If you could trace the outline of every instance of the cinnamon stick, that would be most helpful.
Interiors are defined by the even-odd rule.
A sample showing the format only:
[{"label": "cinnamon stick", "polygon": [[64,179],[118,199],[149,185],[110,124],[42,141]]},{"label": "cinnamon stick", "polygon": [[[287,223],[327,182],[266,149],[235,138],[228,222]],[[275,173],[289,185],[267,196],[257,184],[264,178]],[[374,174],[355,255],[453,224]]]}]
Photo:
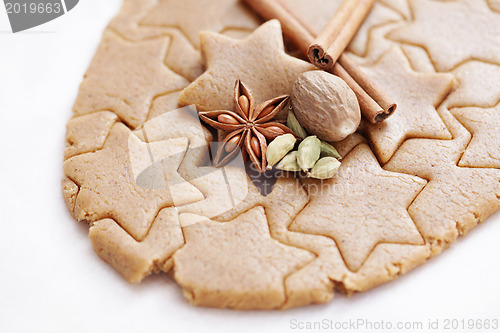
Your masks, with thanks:
[{"label": "cinnamon stick", "polygon": [[251,8],[265,20],[277,19],[280,23],[282,27],[283,33],[295,46],[297,46],[307,59],[307,49],[308,47],[314,39],[314,38],[309,29],[312,28],[304,24],[297,16],[293,15],[289,12],[290,8],[286,7],[283,3],[271,0],[243,0]]},{"label": "cinnamon stick", "polygon": [[365,115],[370,122],[375,123],[383,121],[393,114],[397,107],[397,104],[367,75],[359,69],[351,59],[345,55],[342,55],[336,64],[343,68],[357,83],[367,95],[369,95],[374,102],[382,108],[383,112],[376,111],[376,108],[370,108],[365,112],[370,115]]},{"label": "cinnamon stick", "polygon": [[[342,54],[332,69],[327,71],[338,76],[344,80],[356,94],[363,114],[370,122],[375,123],[383,121],[391,115],[395,111],[397,106],[387,94],[374,82],[346,55]],[[300,25],[303,28],[312,36],[318,35],[318,30],[304,20],[297,16],[284,0],[276,0],[288,14],[294,18]],[[294,44],[297,46],[300,44]]]},{"label": "cinnamon stick", "polygon": [[[344,80],[355,93],[358,99],[363,116],[371,122],[376,123],[386,119],[395,110],[396,106],[389,98],[380,103],[389,106],[387,111],[380,106],[381,104],[372,97],[375,96],[378,98],[386,96],[380,88],[345,55],[343,53],[336,64],[328,72],[338,76]],[[318,35],[317,31],[309,24],[300,18],[284,1],[278,0],[244,0],[247,4],[265,20],[278,19],[281,23],[284,35],[307,57],[309,47],[314,40],[314,36]],[[368,90],[372,92],[373,96],[368,94],[366,90],[359,83],[360,81],[364,85],[371,84]],[[341,65],[343,63],[348,65],[348,70]]]},{"label": "cinnamon stick", "polygon": [[375,0],[345,0],[335,14],[308,49],[308,56],[311,62],[318,67],[325,70],[330,70],[351,41],[373,6]]},{"label": "cinnamon stick", "polygon": [[354,92],[358,100],[360,108],[362,112],[363,116],[373,123],[380,122],[377,117],[381,114],[385,114],[384,111],[366,91],[362,89],[362,88],[358,83],[339,63],[336,63],[333,68],[327,71],[343,79],[346,83]]}]

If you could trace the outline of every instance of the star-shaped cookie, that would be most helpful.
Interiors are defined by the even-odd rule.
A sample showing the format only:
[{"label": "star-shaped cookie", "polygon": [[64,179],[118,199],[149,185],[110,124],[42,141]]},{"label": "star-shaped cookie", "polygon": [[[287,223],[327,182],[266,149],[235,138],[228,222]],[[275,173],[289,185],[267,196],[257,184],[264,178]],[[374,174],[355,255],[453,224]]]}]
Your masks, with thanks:
[{"label": "star-shaped cookie", "polygon": [[344,160],[338,174],[328,181],[313,184],[319,187],[311,195],[311,201],[296,218],[290,226],[290,230],[294,231],[328,236],[335,240],[348,268],[353,271],[358,270],[377,244],[382,243],[423,244],[423,240],[406,209],[425,185],[426,181],[417,177],[389,172],[382,169],[367,144],[360,144]]},{"label": "star-shaped cookie", "polygon": [[[112,218],[137,240],[142,240],[146,235],[159,209],[175,204],[184,204],[204,199],[203,195],[193,186],[186,182],[181,182],[181,178],[176,172],[183,158],[181,152],[187,149],[187,142],[185,138],[173,139],[157,145],[149,145],[140,141],[123,123],[116,123],[112,128],[109,136],[104,145],[103,149],[93,153],[87,153],[73,157],[65,161],[64,166],[65,175],[80,187],[76,200],[73,213],[77,220],[95,221],[109,217]],[[159,183],[156,188],[148,188],[138,184],[140,179],[137,165],[141,163],[151,163],[148,151],[158,156],[161,149],[164,155],[174,154],[173,158],[167,159],[164,167],[169,173],[163,177],[163,184]],[[176,185],[183,187],[182,198],[169,188],[170,177]],[[131,143],[135,145],[135,150],[128,149]],[[139,168],[141,172],[146,168]]]},{"label": "star-shaped cookie", "polygon": [[139,242],[132,237],[112,219],[105,219],[94,222],[91,227],[89,233],[89,237],[96,252],[100,257],[111,265],[126,278],[128,282],[133,283],[139,282],[145,277],[155,271],[162,270],[166,272],[172,267],[172,261],[168,260],[171,255],[184,244],[184,241],[176,208],[170,207],[161,210],[152,225],[146,237],[143,241]]},{"label": "star-shaped cookie", "polygon": [[290,94],[296,78],[303,72],[314,69],[311,64],[285,54],[281,26],[277,20],[271,20],[257,29],[249,36],[242,40],[236,40],[216,33],[206,32],[201,34],[201,46],[206,58],[207,66],[207,71],[184,90],[179,97],[179,104],[184,105],[196,104],[199,110],[212,110],[221,109],[232,110],[234,106],[233,96],[234,92],[234,82],[238,79],[242,80],[251,90],[257,103],[286,94]]},{"label": "star-shaped cookie", "polygon": [[468,167],[500,168],[500,103],[492,108],[460,108],[452,109],[451,112],[472,134],[472,138],[463,155],[458,164],[459,166]]},{"label": "star-shaped cookie", "polygon": [[91,152],[100,149],[103,145],[112,127],[118,118],[114,113],[107,111],[102,111],[80,116],[74,117],[68,121],[66,135],[66,146],[64,154],[65,159],[83,153]]},{"label": "star-shaped cookie", "polygon": [[434,255],[438,253],[455,241],[458,235],[463,235],[500,208],[500,169],[460,167],[457,164],[470,141],[471,134],[442,106],[439,110],[454,138],[453,140],[410,139],[405,142],[391,160],[384,168],[391,171],[412,174],[430,181],[407,210],[410,214],[426,242],[430,244]]},{"label": "star-shaped cookie", "polygon": [[258,19],[238,0],[219,0],[216,2],[212,0],[160,0],[146,15],[141,22],[142,25],[166,27],[173,27],[182,31],[197,49],[200,43],[199,32],[207,30],[217,32],[221,32],[224,28],[255,29],[258,25]]},{"label": "star-shaped cookie", "polygon": [[376,124],[366,124],[367,135],[371,141],[375,152],[381,164],[387,162],[405,139],[414,137],[440,139],[451,139],[451,135],[435,109],[453,88],[454,79],[451,74],[420,73],[413,71],[407,59],[399,47],[394,47],[387,53],[373,66],[364,68],[367,74],[388,94],[395,100],[398,105],[397,111],[384,122]]},{"label": "star-shaped cookie", "polygon": [[396,29],[388,37],[399,41],[422,46],[428,50],[435,66],[438,71],[447,71],[464,61],[470,59],[483,60],[489,62],[500,63],[500,41],[498,37],[500,33],[500,13],[493,12],[484,0],[433,1],[429,0],[411,0],[410,4],[414,15],[414,21],[404,27]]},{"label": "star-shaped cookie", "polygon": [[[175,279],[184,290],[185,295],[193,304],[208,306],[227,307],[239,309],[251,309],[257,306],[268,309],[279,307],[286,300],[284,284],[284,278],[289,274],[297,270],[315,257],[312,253],[295,247],[285,245],[271,237],[268,222],[263,207],[256,207],[228,222],[215,222],[207,219],[200,223],[200,215],[184,213],[180,215],[180,221],[183,228],[186,244],[174,254],[175,272]],[[191,220],[195,221],[194,225]]]},{"label": "star-shaped cookie", "polygon": [[150,108],[151,102],[155,96],[186,87],[188,81],[167,68],[164,63],[164,58],[167,52],[168,38],[164,38],[131,43],[123,40],[112,32],[106,32],[93,60],[86,73],[74,105],[75,114],[85,114],[97,111],[106,110],[112,111],[131,127],[137,127],[145,121]]}]

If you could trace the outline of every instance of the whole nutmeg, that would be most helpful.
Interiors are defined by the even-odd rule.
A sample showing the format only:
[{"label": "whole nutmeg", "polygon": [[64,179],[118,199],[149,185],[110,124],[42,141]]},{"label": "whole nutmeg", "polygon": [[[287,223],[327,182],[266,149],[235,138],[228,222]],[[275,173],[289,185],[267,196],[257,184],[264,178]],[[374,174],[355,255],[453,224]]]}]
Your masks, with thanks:
[{"label": "whole nutmeg", "polygon": [[340,141],[357,130],[361,120],[361,114],[360,109],[356,95],[344,81],[338,77],[324,71],[317,70],[306,72],[300,75],[297,79],[294,85],[292,95],[292,106],[297,119],[307,132],[325,141]]}]

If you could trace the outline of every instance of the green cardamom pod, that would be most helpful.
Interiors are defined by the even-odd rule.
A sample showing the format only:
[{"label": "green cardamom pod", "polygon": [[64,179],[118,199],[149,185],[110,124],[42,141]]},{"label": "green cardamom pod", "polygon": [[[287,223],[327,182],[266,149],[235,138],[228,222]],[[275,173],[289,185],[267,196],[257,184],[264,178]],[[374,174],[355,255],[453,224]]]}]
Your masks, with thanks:
[{"label": "green cardamom pod", "polygon": [[341,156],[335,148],[335,147],[324,141],[321,141],[321,157],[329,157],[327,156],[333,157],[339,160],[341,160]]},{"label": "green cardamom pod", "polygon": [[308,176],[313,178],[320,179],[328,179],[334,176],[340,167],[341,163],[333,157],[323,157],[316,163],[312,169],[308,174]]},{"label": "green cardamom pod", "polygon": [[287,122],[287,126],[298,136],[303,139],[307,137],[307,133],[295,116],[295,115],[291,108],[288,113]]},{"label": "green cardamom pod", "polygon": [[267,168],[270,169],[291,151],[294,147],[296,142],[296,138],[292,134],[288,133],[277,137],[268,145],[266,155],[268,165]]},{"label": "green cardamom pod", "polygon": [[318,160],[320,156],[321,150],[321,142],[315,135],[307,137],[299,144],[297,156],[297,162],[301,169],[306,172],[313,167]]},{"label": "green cardamom pod", "polygon": [[297,163],[297,151],[293,151],[289,153],[276,165],[276,169],[287,171],[296,172],[301,170]]}]

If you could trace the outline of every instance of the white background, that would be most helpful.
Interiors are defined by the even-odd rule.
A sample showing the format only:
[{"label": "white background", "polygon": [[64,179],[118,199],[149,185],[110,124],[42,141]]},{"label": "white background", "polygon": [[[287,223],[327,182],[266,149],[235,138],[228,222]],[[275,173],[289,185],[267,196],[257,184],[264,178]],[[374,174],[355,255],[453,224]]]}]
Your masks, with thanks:
[{"label": "white background", "polygon": [[88,226],[73,221],[64,204],[60,188],[65,128],[79,84],[99,42],[103,28],[120,7],[120,0],[82,0],[71,12],[53,21],[23,33],[11,34],[4,8],[0,3],[0,270],[0,332],[189,332],[294,331],[291,320],[308,321],[334,320],[339,322],[361,319],[376,321],[422,321],[425,328],[429,319],[439,319],[441,326],[446,318],[467,319],[500,319],[500,217],[498,213],[442,254],[398,280],[350,298],[339,295],[329,304],[282,311],[263,312],[259,311],[243,312],[192,307],[184,300],[180,288],[166,275],[151,276],[138,285],[129,285],[111,268],[96,256],[87,238]]}]

